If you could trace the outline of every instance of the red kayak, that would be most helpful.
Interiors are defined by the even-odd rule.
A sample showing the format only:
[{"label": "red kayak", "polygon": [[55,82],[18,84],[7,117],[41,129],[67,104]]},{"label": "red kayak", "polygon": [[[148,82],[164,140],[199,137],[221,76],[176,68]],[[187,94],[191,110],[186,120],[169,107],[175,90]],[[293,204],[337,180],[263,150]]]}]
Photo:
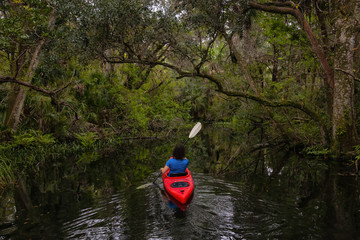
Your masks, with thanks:
[{"label": "red kayak", "polygon": [[163,173],[163,182],[166,193],[170,196],[172,200],[175,200],[174,203],[177,204],[177,202],[181,204],[187,204],[191,201],[193,193],[194,188],[194,184],[192,176],[190,171],[187,168],[184,174],[172,174],[172,176],[168,176],[170,169],[167,172]]}]

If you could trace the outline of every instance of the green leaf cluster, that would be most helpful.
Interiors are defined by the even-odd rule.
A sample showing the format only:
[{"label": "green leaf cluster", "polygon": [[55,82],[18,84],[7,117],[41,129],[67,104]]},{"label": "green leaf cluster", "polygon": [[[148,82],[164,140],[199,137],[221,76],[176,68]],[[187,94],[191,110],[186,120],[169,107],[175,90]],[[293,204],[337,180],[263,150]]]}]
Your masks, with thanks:
[{"label": "green leaf cluster", "polygon": [[34,148],[47,146],[55,143],[56,141],[52,134],[43,134],[41,131],[37,130],[30,129],[23,133],[15,134],[13,137],[13,141],[0,144],[0,149],[5,149],[21,147],[30,148]]},{"label": "green leaf cluster", "polygon": [[15,1],[5,0],[0,3],[0,12],[2,17],[0,19],[0,49],[4,51],[12,51],[15,43],[23,45],[31,45],[41,37],[43,37],[48,34],[47,26],[48,18],[51,8],[47,5],[46,1],[34,0],[13,0]]},{"label": "green leaf cluster", "polygon": [[87,148],[92,147],[95,142],[98,138],[96,134],[97,133],[91,132],[88,132],[80,134],[75,133],[75,135],[76,139],[80,141],[81,145]]}]

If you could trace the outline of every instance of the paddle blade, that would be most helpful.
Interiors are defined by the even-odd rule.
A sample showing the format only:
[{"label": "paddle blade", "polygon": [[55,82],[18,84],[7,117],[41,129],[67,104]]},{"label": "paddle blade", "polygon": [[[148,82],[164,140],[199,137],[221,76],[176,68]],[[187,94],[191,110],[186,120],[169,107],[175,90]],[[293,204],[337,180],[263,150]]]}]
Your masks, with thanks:
[{"label": "paddle blade", "polygon": [[202,125],[199,121],[193,128],[190,133],[189,136],[189,138],[191,138],[195,137],[197,133],[201,130],[202,126]]},{"label": "paddle blade", "polygon": [[144,189],[153,184],[151,183],[148,183],[144,184],[136,188],[137,189]]}]

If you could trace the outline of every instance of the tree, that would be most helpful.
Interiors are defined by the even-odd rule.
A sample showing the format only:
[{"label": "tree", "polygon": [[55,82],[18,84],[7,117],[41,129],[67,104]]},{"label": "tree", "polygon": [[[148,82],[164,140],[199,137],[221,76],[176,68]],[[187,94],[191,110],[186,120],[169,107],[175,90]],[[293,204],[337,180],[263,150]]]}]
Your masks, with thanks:
[{"label": "tree", "polygon": [[[359,9],[359,3],[356,1],[336,1],[332,2],[322,1],[309,1],[296,3],[292,2],[273,2],[265,4],[250,1],[249,6],[255,9],[268,12],[283,14],[288,14],[294,16],[306,34],[313,49],[322,67],[326,81],[331,93],[327,100],[330,104],[332,114],[328,116],[332,123],[332,148],[338,153],[351,150],[358,142],[358,134],[356,128],[356,121],[354,105],[354,77],[352,73],[355,69],[354,65],[356,36],[359,30],[359,26],[357,17]],[[317,21],[313,24],[321,30],[321,35],[317,37],[308,21],[311,15],[311,10],[315,11]],[[331,39],[335,43],[331,46],[329,46]],[[328,49],[334,49],[333,55]],[[321,44],[318,39],[322,40]],[[324,12],[328,13],[325,16]]]},{"label": "tree", "polygon": [[[220,75],[211,77],[206,71],[206,63],[212,59],[197,57],[194,53],[189,53],[186,59],[190,59],[193,66],[192,70],[176,67],[167,63],[163,64],[177,71],[181,77],[198,77],[207,79],[215,83],[219,91],[227,95],[251,99],[265,106],[278,107],[289,107],[301,110],[317,122],[322,136],[322,142],[326,147],[328,143],[327,129],[332,129],[330,146],[337,153],[349,151],[358,143],[358,136],[355,124],[354,93],[354,83],[355,79],[353,74],[354,66],[356,34],[358,33],[358,1],[340,1],[336,2],[318,1],[300,1],[296,3],[288,1],[277,1],[264,3],[239,1],[197,1],[186,0],[175,3],[182,22],[188,22],[187,26],[193,31],[197,28],[206,29],[208,36],[201,39],[209,39],[209,50],[213,41],[211,36],[223,37],[228,46],[232,58],[238,65],[252,92],[231,91],[226,88]],[[271,13],[282,14],[294,17],[298,25],[293,24],[293,28],[300,27],[308,38],[309,44],[321,67],[326,90],[328,94],[326,99],[325,112],[328,113],[324,121],[319,110],[314,111],[311,107],[303,103],[295,102],[290,99],[286,101],[282,100],[276,101],[264,98],[258,85],[252,77],[244,57],[236,44],[236,39],[243,38],[244,30],[251,27],[250,21],[252,13],[248,9],[253,9]],[[265,108],[274,123],[285,136],[290,135],[272,117],[273,113],[269,108]],[[204,57],[210,52],[203,48]],[[331,122],[331,126],[327,127],[327,122]],[[198,41],[198,46],[204,45]]]},{"label": "tree", "polygon": [[[49,33],[53,29],[55,17],[55,10],[50,7],[46,1],[3,1],[0,6],[1,22],[1,61],[8,65],[6,75],[1,77],[2,80],[7,79],[18,79],[30,84],[33,77],[39,61],[41,49],[45,43]],[[13,84],[9,97],[5,123],[9,127],[13,129],[17,128],[19,123],[26,95],[26,89],[17,84]]]},{"label": "tree", "polygon": [[[325,146],[329,145],[337,152],[350,150],[358,142],[354,104],[354,76],[352,72],[354,68],[355,36],[358,30],[356,17],[358,6],[356,1],[341,1],[336,3],[324,1],[300,1],[296,2],[278,1],[263,3],[252,1],[223,1],[219,0],[203,1],[184,0],[180,1],[166,1],[156,7],[156,3],[151,1],[133,1],[129,4],[107,1],[98,1],[91,4],[82,3],[83,8],[79,10],[79,17],[75,13],[73,21],[88,40],[88,47],[108,62],[114,64],[135,64],[143,67],[149,72],[154,65],[160,65],[171,69],[178,73],[178,78],[199,78],[215,83],[217,90],[229,96],[251,99],[264,106],[265,114],[264,119],[268,116],[285,139],[299,141],[292,131],[296,128],[292,125],[285,127],[285,122],[277,117],[280,112],[274,112],[273,108],[289,108],[304,114],[317,124],[321,137],[321,143]],[[308,44],[322,71],[323,83],[315,86],[320,89],[323,87],[327,93],[324,105],[312,105],[311,99],[301,101],[294,96],[283,97],[265,96],[273,89],[265,87],[263,78],[260,83],[254,76],[251,66],[255,66],[256,56],[248,57],[242,48],[250,38],[246,36],[251,33],[251,28],[258,25],[251,21],[257,17],[254,10],[285,15],[286,21],[291,22],[284,31],[300,28],[308,40]],[[214,75],[211,69],[214,64],[224,68],[232,63],[223,58],[221,63],[215,63],[214,50],[217,42],[225,43],[229,55],[243,76],[230,77],[222,71],[216,71]],[[282,85],[286,77],[278,75],[277,70],[286,66],[279,66],[279,61],[273,60],[268,67],[263,67],[262,72],[272,69],[272,79]],[[304,87],[304,80],[296,83],[299,87]],[[288,109],[284,117],[295,113]],[[124,22],[122,28],[118,27],[118,22]],[[129,88],[134,87],[129,78]],[[246,85],[250,87],[250,91],[244,89]],[[275,49],[274,56],[280,51]],[[243,82],[239,86],[236,81]],[[264,56],[261,51],[254,49]],[[324,118],[323,112],[328,113]]]},{"label": "tree", "polygon": [[[251,119],[262,119],[261,129],[266,127],[268,140],[279,137],[292,144],[320,144],[331,147],[337,153],[350,150],[358,141],[356,121],[356,110],[354,105],[356,72],[358,32],[358,1],[329,1],[322,0],[291,1],[199,0],[164,1],[142,0],[97,0],[93,1],[79,0],[72,1],[54,0],[49,6],[46,1],[28,1],[6,1],[1,7],[3,25],[1,43],[1,53],[9,67],[2,71],[1,81],[14,83],[13,93],[9,99],[7,123],[13,128],[17,127],[25,93],[19,85],[26,86],[53,97],[56,91],[47,91],[30,84],[42,51],[44,59],[52,54],[67,63],[72,56],[82,67],[99,60],[105,62],[104,70],[109,82],[107,87],[115,83],[116,73],[120,74],[127,93],[136,95],[152,78],[156,72],[168,68],[177,74],[176,79],[190,79],[203,87],[206,102],[211,103],[215,97],[208,90],[209,83],[217,91],[243,102],[239,106],[238,112],[246,110]],[[200,111],[205,112],[212,104],[204,104]],[[33,20],[30,25],[25,22],[29,17]],[[157,82],[156,90],[165,81]],[[195,99],[199,97],[198,93],[188,99]],[[309,127],[314,130],[307,133]]]}]

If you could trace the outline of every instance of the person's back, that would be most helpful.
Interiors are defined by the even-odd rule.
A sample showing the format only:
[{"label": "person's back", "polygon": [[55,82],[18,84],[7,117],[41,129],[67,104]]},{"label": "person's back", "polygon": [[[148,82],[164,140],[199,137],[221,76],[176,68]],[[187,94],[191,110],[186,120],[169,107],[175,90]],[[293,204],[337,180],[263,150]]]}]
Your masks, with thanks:
[{"label": "person's back", "polygon": [[178,159],[172,158],[171,159],[170,158],[166,164],[170,169],[169,175],[175,173],[183,173],[185,172],[187,167],[189,163],[189,160],[186,158],[182,159]]},{"label": "person's back", "polygon": [[189,163],[189,161],[185,156],[185,149],[184,145],[180,144],[179,144],[174,148],[173,152],[173,156],[169,159],[163,169],[162,167],[161,170],[164,174],[169,168],[170,170],[170,171],[168,175],[175,173],[184,173]]}]

